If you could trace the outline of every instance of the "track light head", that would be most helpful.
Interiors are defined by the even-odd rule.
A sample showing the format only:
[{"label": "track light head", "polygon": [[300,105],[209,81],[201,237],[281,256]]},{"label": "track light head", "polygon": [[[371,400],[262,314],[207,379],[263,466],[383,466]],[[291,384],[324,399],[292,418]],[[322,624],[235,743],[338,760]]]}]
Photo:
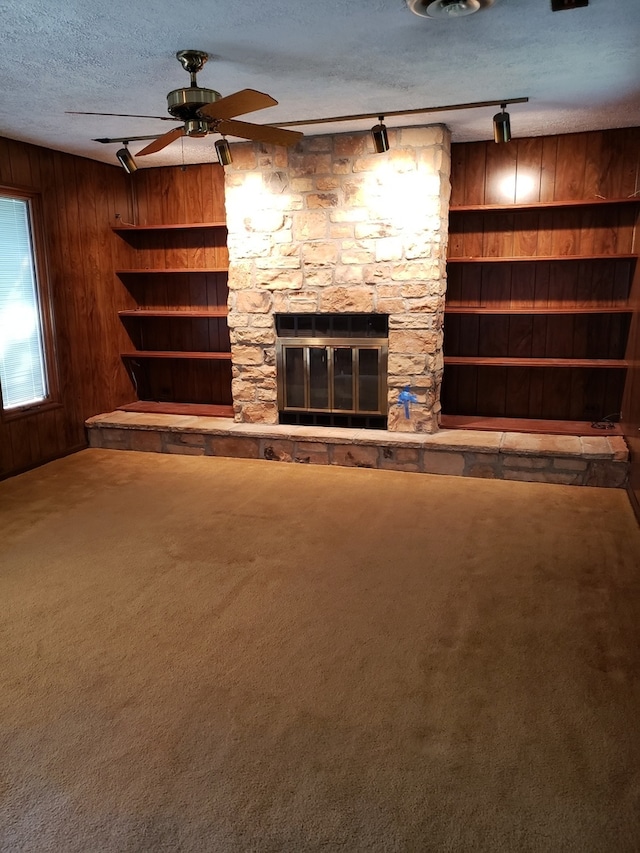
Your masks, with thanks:
[{"label": "track light head", "polygon": [[378,120],[378,124],[371,128],[371,133],[376,153],[383,153],[389,150],[389,145],[387,129],[383,122],[384,120],[384,116],[379,116]]},{"label": "track light head", "polygon": [[505,143],[511,141],[510,115],[506,111],[506,104],[501,104],[502,112],[495,114],[493,118],[494,134],[494,139],[496,143]]},{"label": "track light head", "polygon": [[231,164],[233,160],[229,144],[225,138],[217,140],[214,144],[220,165],[227,166]]},{"label": "track light head", "polygon": [[125,146],[116,152],[116,157],[128,175],[131,174],[138,169],[137,165],[131,153],[127,148],[128,142],[124,140],[123,145]]}]

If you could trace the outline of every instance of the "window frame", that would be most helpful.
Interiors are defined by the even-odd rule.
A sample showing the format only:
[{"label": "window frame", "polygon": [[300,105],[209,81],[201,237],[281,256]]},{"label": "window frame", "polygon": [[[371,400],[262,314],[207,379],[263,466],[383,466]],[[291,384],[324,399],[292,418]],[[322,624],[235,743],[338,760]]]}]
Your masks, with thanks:
[{"label": "window frame", "polygon": [[27,203],[27,207],[31,248],[35,275],[38,312],[41,327],[44,368],[47,386],[47,396],[42,400],[5,410],[2,398],[2,390],[0,386],[0,421],[11,421],[62,406],[59,400],[59,384],[55,340],[52,297],[44,232],[41,194],[36,189],[0,184],[0,197],[16,199]]}]

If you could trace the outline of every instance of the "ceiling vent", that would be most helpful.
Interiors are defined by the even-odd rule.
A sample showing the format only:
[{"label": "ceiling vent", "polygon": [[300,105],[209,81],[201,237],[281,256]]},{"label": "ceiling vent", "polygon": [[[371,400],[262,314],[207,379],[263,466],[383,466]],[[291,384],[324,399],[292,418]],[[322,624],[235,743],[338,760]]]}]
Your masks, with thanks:
[{"label": "ceiling vent", "polygon": [[408,8],[415,14],[424,17],[443,20],[468,16],[491,6],[494,4],[495,0],[406,0]]},{"label": "ceiling vent", "polygon": [[589,6],[588,5],[589,0],[551,0],[551,7],[553,12],[562,11],[560,10],[570,9]]}]

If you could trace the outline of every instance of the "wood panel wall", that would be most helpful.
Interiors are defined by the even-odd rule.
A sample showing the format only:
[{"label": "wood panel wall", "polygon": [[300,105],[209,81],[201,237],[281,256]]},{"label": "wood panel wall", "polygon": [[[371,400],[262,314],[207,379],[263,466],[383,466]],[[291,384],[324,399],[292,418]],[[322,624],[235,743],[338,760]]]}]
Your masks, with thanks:
[{"label": "wood panel wall", "polygon": [[[639,171],[640,127],[511,140],[508,145],[497,145],[493,142],[461,143],[452,145],[451,205],[496,204],[562,201],[601,198],[625,198],[638,191]],[[504,184],[505,175],[513,176],[515,171],[516,181]],[[523,183],[518,178],[528,178]]]},{"label": "wood panel wall", "polygon": [[39,194],[54,326],[54,359],[58,377],[58,389],[55,406],[0,419],[0,477],[20,471],[85,446],[84,420],[88,417],[113,408],[134,398],[132,386],[118,354],[127,339],[116,312],[126,304],[126,294],[114,275],[114,268],[124,262],[111,230],[117,212],[127,219],[132,215],[130,184],[121,168],[11,140],[0,139],[0,182],[3,186],[26,188]]},{"label": "wood panel wall", "polygon": [[[219,164],[203,164],[184,167],[158,168],[141,170],[135,173],[135,191],[137,207],[137,218],[135,225],[178,224],[219,221],[225,222],[226,218],[224,195],[224,170]],[[174,259],[168,258],[167,266],[180,265],[174,263]]]}]

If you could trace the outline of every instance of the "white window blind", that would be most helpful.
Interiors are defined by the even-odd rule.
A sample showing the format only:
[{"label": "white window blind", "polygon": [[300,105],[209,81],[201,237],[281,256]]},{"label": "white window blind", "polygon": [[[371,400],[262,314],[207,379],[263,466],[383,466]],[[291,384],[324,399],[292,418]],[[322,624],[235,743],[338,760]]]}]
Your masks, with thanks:
[{"label": "white window blind", "polygon": [[47,386],[41,320],[31,233],[28,201],[23,199],[0,196],[0,384],[3,408],[7,410],[40,402],[47,398]]}]

